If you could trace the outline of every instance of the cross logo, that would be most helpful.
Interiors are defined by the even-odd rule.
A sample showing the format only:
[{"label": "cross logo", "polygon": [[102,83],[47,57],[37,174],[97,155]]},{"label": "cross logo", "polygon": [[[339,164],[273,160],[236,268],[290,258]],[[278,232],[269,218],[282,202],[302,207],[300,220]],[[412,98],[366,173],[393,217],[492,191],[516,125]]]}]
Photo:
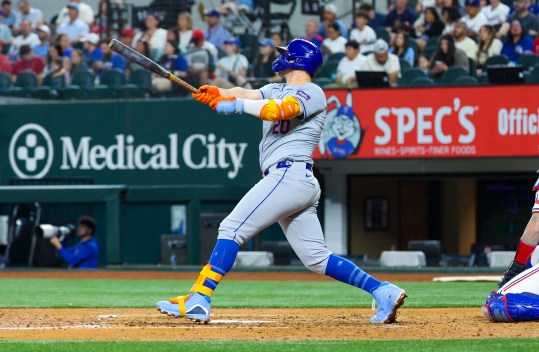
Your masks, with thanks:
[{"label": "cross logo", "polygon": [[22,179],[38,179],[44,177],[48,172],[51,166],[53,158],[53,146],[52,141],[48,133],[42,126],[35,124],[26,124],[19,128],[14,134],[11,140],[9,148],[9,157],[11,166],[15,174]]}]

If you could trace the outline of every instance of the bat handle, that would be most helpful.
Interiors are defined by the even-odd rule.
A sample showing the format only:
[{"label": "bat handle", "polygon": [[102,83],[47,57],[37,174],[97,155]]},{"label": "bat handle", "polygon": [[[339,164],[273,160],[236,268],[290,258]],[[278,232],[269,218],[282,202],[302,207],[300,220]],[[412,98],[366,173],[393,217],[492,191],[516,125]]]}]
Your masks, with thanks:
[{"label": "bat handle", "polygon": [[168,75],[168,79],[170,80],[176,84],[192,92],[193,93],[199,93],[199,90],[194,87],[188,83],[180,79],[174,75],[170,73]]}]

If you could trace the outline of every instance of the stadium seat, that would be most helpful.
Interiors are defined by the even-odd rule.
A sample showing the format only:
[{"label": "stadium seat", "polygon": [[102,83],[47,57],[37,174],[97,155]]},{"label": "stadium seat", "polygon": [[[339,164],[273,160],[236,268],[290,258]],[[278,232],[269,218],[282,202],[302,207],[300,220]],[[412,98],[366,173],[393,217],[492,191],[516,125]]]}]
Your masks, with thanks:
[{"label": "stadium seat", "polygon": [[323,88],[324,87],[326,86],[334,83],[334,80],[330,79],[332,78],[323,77],[319,77],[314,80],[314,83]]},{"label": "stadium seat", "polygon": [[438,43],[439,37],[430,37],[427,42],[426,45],[427,46],[432,46],[437,47]]},{"label": "stadium seat", "polygon": [[539,82],[539,65],[535,65],[537,66],[533,66],[526,76],[526,83],[538,84]]},{"label": "stadium seat", "polygon": [[135,98],[142,98],[145,96],[145,92],[136,85],[132,84],[126,84],[119,89],[117,90],[116,95],[117,98],[122,98],[126,99]]},{"label": "stadium seat", "polygon": [[478,84],[485,85],[486,85],[490,84],[488,78],[488,76],[486,72],[482,72],[481,74],[477,76]]},{"label": "stadium seat", "polygon": [[41,99],[45,100],[52,99],[58,96],[58,91],[54,90],[54,92],[49,86],[43,85],[44,86],[39,86],[34,89],[31,93],[31,97],[37,99]]},{"label": "stadium seat", "polygon": [[539,56],[530,54],[524,54],[518,59],[518,63],[523,66],[524,71],[527,71],[532,69],[535,65],[539,64]]},{"label": "stadium seat", "polygon": [[401,73],[402,72],[411,68],[411,67],[410,63],[406,60],[402,58],[399,58],[400,65],[401,69]]},{"label": "stadium seat", "polygon": [[148,71],[144,70],[136,70],[132,72],[128,82],[130,84],[136,85],[138,88],[145,92],[149,92],[151,88],[151,75]]},{"label": "stadium seat", "polygon": [[95,76],[92,72],[85,70],[79,70],[74,73],[72,79],[71,84],[79,87],[79,89],[85,90],[89,90],[90,88],[94,86]]},{"label": "stadium seat", "polygon": [[408,86],[411,87],[424,87],[433,86],[433,81],[428,78],[424,77],[419,77],[421,78],[417,78],[411,81]]},{"label": "stadium seat", "polygon": [[90,99],[108,99],[116,97],[113,91],[109,86],[100,84],[93,87],[88,91],[86,96],[85,97],[85,98]]},{"label": "stadium seat", "polygon": [[316,78],[329,78],[333,80],[336,78],[336,72],[338,64],[339,63],[335,63],[329,62],[322,65],[316,76]]},{"label": "stadium seat", "polygon": [[485,67],[493,65],[505,65],[509,64],[509,60],[507,56],[503,55],[497,55],[488,58],[485,63],[484,66]]},{"label": "stadium seat", "polygon": [[63,75],[56,77],[53,76],[51,72],[45,76],[43,81],[42,86],[47,86],[55,90],[61,90],[65,88],[66,84],[65,76]]},{"label": "stadium seat", "polygon": [[73,100],[80,99],[84,98],[85,94],[85,91],[78,85],[69,85],[63,90],[62,94],[62,98],[68,100]]},{"label": "stadium seat", "polygon": [[432,57],[437,50],[437,46],[435,45],[433,46],[427,45],[424,50],[424,56],[429,59]]},{"label": "stadium seat", "polygon": [[119,70],[115,69],[111,69],[104,72],[102,74],[100,78],[100,85],[104,85],[107,86],[112,89],[119,89],[125,82],[125,76],[123,72]]},{"label": "stadium seat", "polygon": [[469,72],[463,68],[459,66],[451,66],[441,77],[439,83],[441,85],[450,85],[457,79],[461,77],[469,76]]},{"label": "stadium seat", "polygon": [[385,40],[388,45],[390,42],[390,35],[386,28],[384,27],[375,27],[374,30],[377,38]]},{"label": "stadium seat", "polygon": [[20,87],[13,86],[9,88],[7,92],[7,96],[14,97],[23,97],[21,98],[27,97],[29,96],[29,92],[25,91],[24,89]]},{"label": "stadium seat", "polygon": [[329,56],[326,61],[326,63],[332,63],[336,62],[338,64],[340,61],[345,55],[345,53],[336,53],[329,55]]},{"label": "stadium seat", "polygon": [[0,94],[3,95],[7,94],[8,91],[11,86],[11,77],[7,74],[2,72],[1,74],[0,72]]},{"label": "stadium seat", "polygon": [[15,87],[19,87],[28,92],[34,90],[37,85],[37,77],[35,73],[31,72],[21,72],[16,78],[14,85]]},{"label": "stadium seat", "polygon": [[476,77],[477,75],[477,65],[475,60],[471,58],[468,58],[469,64],[469,75],[473,77]]},{"label": "stadium seat", "polygon": [[401,87],[409,86],[412,81],[419,78],[426,78],[425,74],[421,69],[417,68],[410,68],[410,69],[403,71],[402,70],[401,76],[398,81],[398,86]]},{"label": "stadium seat", "polygon": [[476,78],[475,77],[467,76],[463,76],[458,78],[451,83],[452,86],[463,86],[478,85],[478,82]]}]

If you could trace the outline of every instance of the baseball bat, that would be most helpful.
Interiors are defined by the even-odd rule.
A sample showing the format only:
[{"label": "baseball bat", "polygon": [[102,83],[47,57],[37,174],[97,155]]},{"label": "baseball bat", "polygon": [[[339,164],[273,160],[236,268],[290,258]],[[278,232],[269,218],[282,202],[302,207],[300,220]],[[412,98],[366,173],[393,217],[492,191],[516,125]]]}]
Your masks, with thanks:
[{"label": "baseball bat", "polygon": [[152,60],[119,41],[116,39],[112,39],[109,44],[110,49],[116,52],[131,61],[160,76],[165,78],[178,85],[194,93],[199,93],[198,89],[197,89],[188,83],[173,74]]}]

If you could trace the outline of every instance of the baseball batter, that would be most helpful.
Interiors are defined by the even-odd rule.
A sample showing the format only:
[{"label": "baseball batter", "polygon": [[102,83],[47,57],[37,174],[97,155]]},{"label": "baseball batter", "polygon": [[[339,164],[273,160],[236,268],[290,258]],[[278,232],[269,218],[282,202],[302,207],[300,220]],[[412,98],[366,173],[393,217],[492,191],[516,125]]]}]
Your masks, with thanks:
[{"label": "baseball batter", "polygon": [[324,274],[342,282],[361,288],[371,294],[378,304],[377,314],[371,318],[371,323],[393,323],[396,318],[397,310],[404,302],[406,295],[404,290],[387,282],[381,282],[363,271],[351,261],[331,253],[326,246],[316,210],[320,196],[320,186],[312,171],[312,154],[320,139],[326,114],[326,98],[321,88],[312,83],[312,78],[322,63],[321,51],[309,41],[296,38],[286,47],[277,48],[280,55],[272,64],[273,70],[285,79],[286,84],[269,84],[258,90],[248,90],[240,88],[225,89],[203,85],[193,97],[215,109],[220,114],[245,113],[262,119],[263,137],[259,146],[261,170],[263,177],[242,199],[231,213],[220,225],[217,243],[207,264],[202,270],[189,295],[178,297],[157,303],[158,310],[169,315],[205,322],[210,321],[210,303],[215,288],[232,267],[240,246],[266,227],[278,221],[291,246],[305,266],[314,272]]}]

